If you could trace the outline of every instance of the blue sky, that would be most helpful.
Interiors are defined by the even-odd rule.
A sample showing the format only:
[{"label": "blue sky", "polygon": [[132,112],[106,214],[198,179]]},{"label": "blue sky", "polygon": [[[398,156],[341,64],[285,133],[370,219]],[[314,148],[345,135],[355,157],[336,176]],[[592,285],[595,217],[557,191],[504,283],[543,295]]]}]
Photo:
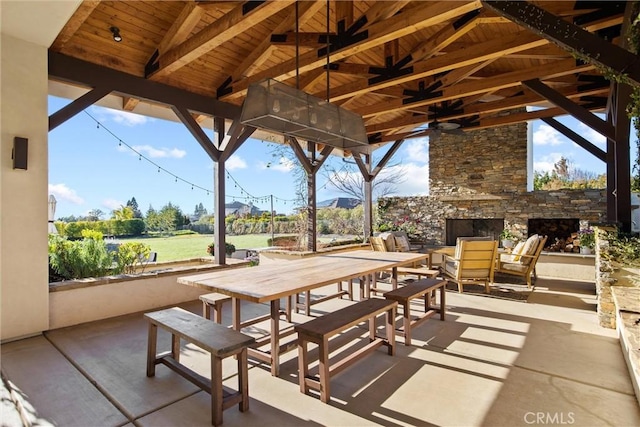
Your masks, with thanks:
[{"label": "blue sky", "polygon": [[[199,188],[213,190],[213,163],[197,142],[182,124],[99,107],[93,106],[85,110],[103,126],[99,126],[88,114],[82,112],[49,133],[49,192],[57,198],[56,216],[83,215],[93,209],[101,209],[109,218],[112,210],[118,208],[134,196],[143,214],[151,206],[158,209],[170,202],[179,206],[185,214],[193,213],[195,206],[201,202],[212,213],[214,193]],[[292,180],[292,165],[286,160],[272,157],[273,145],[249,138],[227,162],[227,170],[239,186],[227,178],[227,203],[237,200],[246,202],[247,193],[255,197],[274,196],[274,207],[278,213],[290,213],[294,208],[295,190]],[[534,168],[541,171],[550,170],[555,162],[563,155],[577,168],[600,174],[605,172],[605,164],[540,121],[534,123]],[[397,195],[428,194],[428,138],[406,141],[391,161],[404,169],[408,178],[400,187]],[[605,138],[570,118],[559,119],[604,150]],[[318,176],[318,202],[343,195],[327,185],[325,177],[321,172]],[[67,104],[69,100],[49,96],[49,115]],[[256,199],[253,203],[263,210],[269,210],[269,204]],[[330,160],[339,169],[343,161],[333,155]],[[143,158],[130,149],[127,145],[142,154]]]}]

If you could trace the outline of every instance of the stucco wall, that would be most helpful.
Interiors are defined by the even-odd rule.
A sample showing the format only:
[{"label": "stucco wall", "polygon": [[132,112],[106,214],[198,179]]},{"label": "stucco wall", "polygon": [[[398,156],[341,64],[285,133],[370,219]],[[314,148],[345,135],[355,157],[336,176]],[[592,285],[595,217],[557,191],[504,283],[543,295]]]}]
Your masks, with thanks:
[{"label": "stucco wall", "polygon": [[[3,34],[0,39],[0,92],[1,96],[0,109],[1,148],[0,153],[0,285],[1,339],[5,340],[37,334],[48,328],[49,310],[47,238],[48,134],[47,89],[48,80],[46,48]],[[12,159],[13,140],[17,136],[28,138],[28,170],[14,170]]]}]

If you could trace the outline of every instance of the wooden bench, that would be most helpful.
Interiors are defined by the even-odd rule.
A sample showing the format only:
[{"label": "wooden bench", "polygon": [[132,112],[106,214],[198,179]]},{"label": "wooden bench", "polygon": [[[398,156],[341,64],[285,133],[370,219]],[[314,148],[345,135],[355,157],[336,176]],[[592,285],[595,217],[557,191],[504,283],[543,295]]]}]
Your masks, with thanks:
[{"label": "wooden bench", "polygon": [[[298,334],[299,382],[301,392],[306,394],[310,388],[320,391],[321,402],[328,403],[330,396],[330,378],[383,345],[387,347],[389,356],[395,353],[395,331],[394,325],[397,302],[383,299],[369,299],[354,304],[305,323],[295,326],[295,330]],[[334,336],[367,320],[369,321],[369,337],[370,343],[346,357],[329,365],[329,339]],[[310,342],[317,344],[319,348],[319,370],[318,377],[309,375],[309,365],[307,345]],[[377,316],[386,312],[386,337],[377,336],[375,322]]]},{"label": "wooden bench", "polygon": [[398,276],[403,275],[413,275],[418,276],[418,280],[423,276],[427,278],[434,278],[440,275],[440,270],[432,269],[425,267],[398,267],[397,272]]},{"label": "wooden bench", "polygon": [[[405,345],[411,345],[411,329],[417,326],[438,312],[440,313],[440,320],[445,321],[445,287],[448,281],[443,279],[428,278],[416,281],[394,290],[384,293],[384,297],[389,300],[395,301],[403,306],[403,327],[397,331],[405,337]],[[425,312],[415,319],[412,318],[410,308],[411,300],[420,297],[424,297],[425,308]],[[432,295],[438,288],[440,292],[440,305],[438,309],[431,307],[431,299]]]},{"label": "wooden bench", "polygon": [[[222,424],[222,411],[237,403],[241,412],[247,411],[249,407],[247,347],[255,342],[254,338],[210,321],[190,312],[176,307],[145,314],[144,317],[149,321],[147,363],[147,377],[153,377],[155,373],[155,366],[162,363],[211,395],[211,404],[212,424],[216,426]],[[199,374],[179,363],[181,338],[211,353],[211,380]],[[222,385],[222,359],[233,355],[237,355],[238,371],[238,392],[228,389]],[[169,331],[172,335],[171,350],[160,354],[156,353],[158,327]]]},{"label": "wooden bench", "polygon": [[203,304],[203,317],[207,319],[211,318],[212,310],[213,310],[214,319],[211,319],[218,323],[222,323],[222,308],[225,302],[231,302],[232,298],[226,295],[218,293],[210,293],[208,294],[204,294],[199,297]]}]

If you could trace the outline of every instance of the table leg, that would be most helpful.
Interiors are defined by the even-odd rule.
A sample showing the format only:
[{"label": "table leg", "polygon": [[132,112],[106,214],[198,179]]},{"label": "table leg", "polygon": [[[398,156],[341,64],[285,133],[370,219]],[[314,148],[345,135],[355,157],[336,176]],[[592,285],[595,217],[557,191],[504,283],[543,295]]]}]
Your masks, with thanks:
[{"label": "table leg", "polygon": [[233,297],[232,298],[232,325],[234,330],[239,331],[240,331],[241,327],[241,314],[240,310],[241,300],[237,298]]},{"label": "table leg", "polygon": [[271,372],[272,376],[279,376],[279,327],[280,305],[280,299],[275,299],[271,301],[271,340]]},{"label": "table leg", "polygon": [[398,279],[397,267],[393,267],[392,270],[392,276],[391,280],[392,288],[393,290],[397,289],[398,283],[397,277]]}]

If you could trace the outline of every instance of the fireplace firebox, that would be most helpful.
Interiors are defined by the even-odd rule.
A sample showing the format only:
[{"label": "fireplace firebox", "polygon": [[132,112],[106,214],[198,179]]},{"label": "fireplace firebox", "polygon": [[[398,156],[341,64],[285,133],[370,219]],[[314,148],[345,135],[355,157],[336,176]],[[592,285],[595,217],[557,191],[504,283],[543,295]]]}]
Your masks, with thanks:
[{"label": "fireplace firebox", "polygon": [[580,225],[579,219],[573,218],[530,218],[528,221],[528,236],[535,234],[548,236],[545,249],[547,249],[559,241],[566,241],[574,233],[578,232]]},{"label": "fireplace firebox", "polygon": [[458,237],[490,237],[495,240],[499,240],[500,234],[504,227],[504,219],[446,219],[446,245],[454,246]]}]

